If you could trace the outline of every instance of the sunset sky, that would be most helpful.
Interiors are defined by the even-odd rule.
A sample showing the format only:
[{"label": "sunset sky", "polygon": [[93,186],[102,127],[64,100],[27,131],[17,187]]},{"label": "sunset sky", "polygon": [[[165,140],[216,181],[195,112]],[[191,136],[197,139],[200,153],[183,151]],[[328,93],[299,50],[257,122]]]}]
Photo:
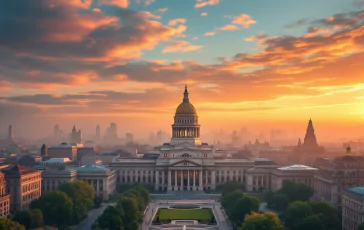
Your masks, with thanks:
[{"label": "sunset sky", "polygon": [[92,133],[98,123],[104,131],[109,122],[114,121],[118,124],[120,133],[130,132],[147,136],[151,130],[163,129],[169,132],[175,110],[182,99],[184,84],[188,84],[191,100],[198,112],[202,133],[221,129],[240,129],[243,125],[257,132],[278,128],[294,131],[303,136],[308,121],[311,116],[318,134],[318,140],[364,137],[364,1],[356,0],[131,0],[13,0],[0,2],[0,15],[0,133],[4,134],[8,125],[13,124],[18,134],[36,137],[45,136],[52,133],[53,126],[58,123],[67,133],[74,124],[88,133]]}]

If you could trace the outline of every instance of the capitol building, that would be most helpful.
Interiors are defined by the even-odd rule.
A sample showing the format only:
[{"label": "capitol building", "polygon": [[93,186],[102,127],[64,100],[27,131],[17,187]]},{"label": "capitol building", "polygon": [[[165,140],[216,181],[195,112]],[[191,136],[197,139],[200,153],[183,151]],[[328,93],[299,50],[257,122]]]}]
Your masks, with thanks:
[{"label": "capitol building", "polygon": [[[158,147],[159,157],[150,159],[146,158],[118,158],[111,162],[109,166],[117,172],[117,183],[123,184],[132,183],[141,183],[154,185],[156,191],[178,191],[182,190],[193,191],[206,191],[215,190],[217,185],[231,181],[235,181],[244,185],[252,191],[258,191],[264,188],[266,184],[270,182],[267,173],[253,173],[250,169],[267,167],[271,171],[273,164],[266,165],[273,162],[266,159],[230,158],[222,158],[214,157],[214,147],[201,141],[199,120],[196,109],[190,101],[188,91],[186,85],[183,95],[183,102],[177,107],[172,126],[172,137],[170,142]],[[306,167],[300,167],[294,172],[307,171]],[[300,177],[300,173],[295,173],[296,177]],[[301,174],[306,177],[305,173]]]}]

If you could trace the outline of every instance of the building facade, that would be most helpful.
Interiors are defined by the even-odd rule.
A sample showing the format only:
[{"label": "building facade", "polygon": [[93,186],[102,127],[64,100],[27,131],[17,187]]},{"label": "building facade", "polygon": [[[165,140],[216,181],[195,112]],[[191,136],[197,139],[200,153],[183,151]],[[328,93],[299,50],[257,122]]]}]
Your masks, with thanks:
[{"label": "building facade", "polygon": [[[265,170],[261,167],[257,168],[256,163],[263,159],[235,158],[227,158],[217,157],[214,148],[210,145],[201,141],[199,119],[195,107],[190,103],[188,90],[186,85],[183,95],[182,103],[177,107],[172,126],[172,137],[170,142],[158,147],[159,157],[155,158],[118,158],[114,160],[109,164],[117,173],[117,183],[141,183],[150,184],[154,186],[156,190],[174,191],[183,190],[195,191],[210,190],[215,190],[218,185],[233,181],[243,184],[247,184],[250,190],[256,192],[266,190],[270,190],[270,179],[272,170],[277,168],[276,166],[268,165],[269,170]],[[277,172],[277,178],[285,178],[286,174],[281,175]],[[256,185],[253,184],[256,179]]]},{"label": "building facade", "polygon": [[342,230],[357,230],[359,225],[364,222],[364,187],[353,187],[348,189],[347,189],[343,192],[342,197]]},{"label": "building facade", "polygon": [[24,210],[28,209],[31,202],[41,196],[41,172],[36,170],[25,168],[19,165],[11,165],[11,166],[1,169],[2,173],[4,173],[5,177],[6,185],[6,192],[11,194],[10,204],[10,208],[11,212]]},{"label": "building facade", "polygon": [[68,143],[62,143],[59,145],[48,148],[48,156],[51,158],[68,158],[73,161],[76,161],[77,159],[77,146],[66,144]]},{"label": "building facade", "polygon": [[364,157],[347,154],[347,155],[333,159],[322,158],[317,160],[314,166],[320,170],[315,174],[314,179],[314,193],[313,200],[317,201],[328,202],[335,206],[341,206],[341,194],[347,189],[353,187],[364,185]]},{"label": "building facade", "polygon": [[0,172],[0,217],[7,217],[10,213],[10,195],[6,190],[6,182],[4,174]]}]

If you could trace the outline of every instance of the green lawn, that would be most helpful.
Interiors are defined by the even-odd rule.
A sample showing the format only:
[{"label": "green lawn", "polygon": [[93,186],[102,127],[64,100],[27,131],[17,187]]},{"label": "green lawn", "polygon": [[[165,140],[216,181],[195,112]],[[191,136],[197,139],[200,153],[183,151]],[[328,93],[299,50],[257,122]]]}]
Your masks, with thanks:
[{"label": "green lawn", "polygon": [[157,215],[155,216],[154,223],[156,220],[157,216],[159,216],[159,221],[162,223],[169,222],[173,220],[196,220],[202,223],[210,223],[212,219],[213,214],[211,209],[207,208],[199,209],[171,209],[161,208],[160,210],[159,208]]}]

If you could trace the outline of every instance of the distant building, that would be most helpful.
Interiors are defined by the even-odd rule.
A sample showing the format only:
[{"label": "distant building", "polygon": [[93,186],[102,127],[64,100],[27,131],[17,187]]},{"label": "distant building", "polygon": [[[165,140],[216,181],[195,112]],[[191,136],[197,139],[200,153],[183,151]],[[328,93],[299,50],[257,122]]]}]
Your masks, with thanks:
[{"label": "distant building", "polygon": [[50,158],[68,158],[71,160],[76,161],[77,159],[77,148],[76,146],[65,143],[61,143],[60,145],[48,148],[48,154]]},{"label": "distant building", "polygon": [[349,188],[345,190],[344,191],[342,195],[342,230],[357,230],[359,225],[364,222],[364,187],[360,186],[361,187],[355,187]]},{"label": "distant building", "polygon": [[81,130],[78,130],[77,132],[76,127],[74,124],[72,131],[70,135],[70,139],[71,143],[78,143],[82,142],[82,134]]},{"label": "distant building", "polygon": [[339,157],[333,159],[321,158],[316,160],[315,165],[319,170],[314,177],[314,194],[313,199],[316,201],[328,202],[334,206],[341,206],[341,196],[342,192],[349,188],[354,187],[360,186],[364,185],[364,157],[347,154],[347,155]]},{"label": "distant building", "polygon": [[0,217],[7,217],[10,213],[10,193],[7,193],[6,187],[6,183],[4,174],[0,172]]},{"label": "distant building", "polygon": [[77,168],[77,178],[93,186],[95,192],[95,196],[101,197],[105,200],[109,198],[109,195],[113,194],[116,190],[116,179],[117,175],[115,171],[112,169],[100,165],[98,166],[94,165],[90,165],[88,164]]},{"label": "distant building", "polygon": [[46,145],[44,143],[41,148],[41,156],[43,157],[47,157],[48,155],[48,149]]},{"label": "distant building", "polygon": [[51,170],[49,169],[41,172],[42,180],[42,194],[44,194],[50,191],[54,191],[57,190],[60,185],[67,182],[72,182],[76,180],[77,178],[77,173],[76,169]]},{"label": "distant building", "polygon": [[311,154],[320,153],[324,152],[324,147],[318,145],[314,129],[312,119],[310,119],[307,127],[306,132],[303,143],[301,143],[301,139],[299,139],[297,147],[297,151],[300,152],[306,152]]},{"label": "distant building", "polygon": [[99,142],[101,141],[101,134],[100,127],[98,124],[96,127],[96,141]]},{"label": "distant building", "polygon": [[19,165],[15,164],[2,169],[0,170],[4,173],[6,182],[7,192],[11,194],[11,199],[10,204],[11,212],[24,210],[28,209],[31,202],[41,196],[41,172],[23,167]]},{"label": "distant building", "polygon": [[134,137],[132,133],[126,133],[126,143],[129,143],[134,142]]},{"label": "distant building", "polygon": [[103,140],[107,142],[111,142],[113,143],[117,141],[118,141],[118,136],[117,127],[116,123],[112,122],[108,128],[107,127],[106,133]]}]

